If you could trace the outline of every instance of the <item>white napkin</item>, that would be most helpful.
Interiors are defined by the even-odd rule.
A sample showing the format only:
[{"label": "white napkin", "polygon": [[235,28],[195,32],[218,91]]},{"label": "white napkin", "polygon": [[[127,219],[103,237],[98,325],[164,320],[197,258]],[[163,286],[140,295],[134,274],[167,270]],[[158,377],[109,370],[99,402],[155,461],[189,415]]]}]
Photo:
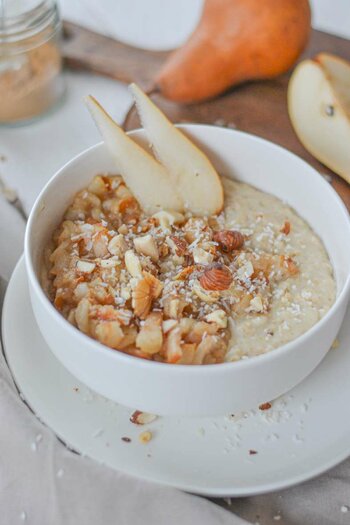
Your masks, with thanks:
[{"label": "white napkin", "polygon": [[5,200],[5,199],[0,193],[0,275],[3,279],[8,280],[17,261],[23,250],[24,228],[24,221],[15,207]]},{"label": "white napkin", "polygon": [[[54,433],[40,422],[21,399],[9,373],[2,352],[0,354],[0,525],[13,525],[23,522],[34,525],[110,525],[114,524],[123,525],[189,525],[202,524],[243,525],[247,522],[224,510],[208,500],[121,474],[68,450],[56,437]],[[24,222],[16,210],[0,196],[0,295],[17,259],[22,251]]]}]

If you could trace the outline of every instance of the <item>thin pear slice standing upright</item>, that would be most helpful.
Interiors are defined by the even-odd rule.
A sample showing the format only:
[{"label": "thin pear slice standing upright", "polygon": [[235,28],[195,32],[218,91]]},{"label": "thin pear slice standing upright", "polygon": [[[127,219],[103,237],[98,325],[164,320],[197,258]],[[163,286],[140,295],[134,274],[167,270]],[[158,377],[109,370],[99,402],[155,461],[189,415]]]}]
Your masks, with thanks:
[{"label": "thin pear slice standing upright", "polygon": [[106,145],[116,164],[116,168],[146,213],[152,214],[161,210],[176,211],[181,212],[184,207],[183,202],[178,193],[165,168],[151,155],[127,135],[92,96],[88,96],[85,100],[88,108],[103,138]]},{"label": "thin pear slice standing upright", "polygon": [[186,137],[179,129],[175,127],[161,111],[136,84],[131,84],[130,88],[134,97],[141,121],[158,159],[167,169],[187,209],[196,215],[210,215],[219,213],[222,209],[224,200],[223,189],[220,179],[215,169],[205,154]]}]

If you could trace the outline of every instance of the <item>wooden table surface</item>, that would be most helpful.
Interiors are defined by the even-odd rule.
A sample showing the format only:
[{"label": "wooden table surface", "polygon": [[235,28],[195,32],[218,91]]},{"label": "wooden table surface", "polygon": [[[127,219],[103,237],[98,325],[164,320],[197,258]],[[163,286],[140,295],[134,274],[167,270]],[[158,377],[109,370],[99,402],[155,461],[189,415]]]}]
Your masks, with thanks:
[{"label": "wooden table surface", "polygon": [[[343,180],[309,154],[298,140],[291,126],[287,111],[287,89],[290,73],[273,80],[247,83],[231,90],[216,99],[198,104],[186,105],[173,103],[158,95],[153,95],[154,100],[174,122],[220,123],[224,125],[231,125],[240,130],[252,133],[272,141],[288,149],[303,158],[323,174],[330,176],[332,184],[350,210],[350,185]],[[127,83],[134,81],[146,89],[150,86],[155,73],[168,56],[168,52],[156,52],[138,49],[66,22],[63,52],[68,67],[78,68],[105,75]],[[322,51],[333,53],[350,60],[350,40],[345,39],[322,32],[313,29],[308,47],[301,58],[310,57]],[[132,129],[140,125],[134,111],[128,122],[128,129]]]}]

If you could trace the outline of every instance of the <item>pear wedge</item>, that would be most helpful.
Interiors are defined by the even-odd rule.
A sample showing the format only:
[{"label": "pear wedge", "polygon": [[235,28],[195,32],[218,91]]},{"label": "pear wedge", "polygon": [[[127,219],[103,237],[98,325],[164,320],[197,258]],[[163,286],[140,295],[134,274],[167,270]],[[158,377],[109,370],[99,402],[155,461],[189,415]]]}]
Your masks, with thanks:
[{"label": "pear wedge", "polygon": [[295,131],[298,137],[306,149],[320,161],[350,183],[350,63],[333,55],[321,53],[313,59],[305,60],[298,65],[291,78],[288,89],[288,107],[289,115]]},{"label": "pear wedge", "polygon": [[131,84],[130,88],[134,97],[141,121],[154,150],[156,156],[167,169],[187,209],[196,215],[210,215],[218,213],[222,210],[224,198],[222,185],[218,174],[209,160],[179,129],[175,127],[141,89],[135,84]]},{"label": "pear wedge", "polygon": [[126,183],[146,213],[152,214],[162,210],[182,212],[184,207],[183,202],[169,176],[166,169],[154,158],[126,134],[106,112],[98,102],[92,96],[88,96],[85,100],[87,106],[99,130],[110,153],[115,161],[116,168],[123,177]]}]

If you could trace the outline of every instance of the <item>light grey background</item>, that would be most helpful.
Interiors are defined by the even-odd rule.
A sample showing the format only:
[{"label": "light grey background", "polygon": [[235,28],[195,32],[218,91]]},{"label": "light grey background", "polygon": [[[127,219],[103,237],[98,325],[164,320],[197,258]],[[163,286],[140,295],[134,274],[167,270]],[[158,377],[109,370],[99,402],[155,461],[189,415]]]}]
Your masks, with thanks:
[{"label": "light grey background", "polygon": [[[105,31],[117,37],[126,42],[143,47],[158,49],[170,48],[180,45],[189,34],[197,22],[204,0],[101,0],[97,2],[93,0],[61,0],[62,9],[65,16],[79,22],[83,16],[86,24],[97,30],[103,25]],[[350,0],[310,0],[313,12],[313,23],[314,27],[350,38]]]}]

